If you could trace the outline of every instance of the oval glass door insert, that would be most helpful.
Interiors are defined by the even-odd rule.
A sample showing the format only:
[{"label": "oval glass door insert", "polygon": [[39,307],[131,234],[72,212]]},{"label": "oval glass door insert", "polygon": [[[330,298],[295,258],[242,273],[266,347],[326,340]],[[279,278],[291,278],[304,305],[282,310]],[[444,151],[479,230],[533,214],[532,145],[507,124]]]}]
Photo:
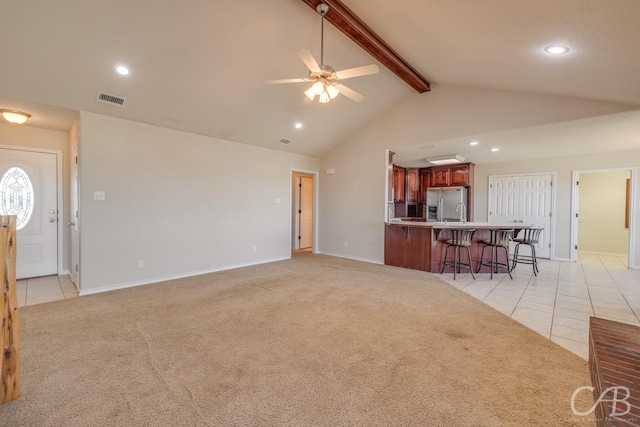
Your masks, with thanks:
[{"label": "oval glass door insert", "polygon": [[21,229],[27,225],[32,215],[34,206],[33,205],[34,200],[33,187],[30,179],[26,172],[18,167],[12,167],[5,173],[0,181],[0,214],[5,215],[17,215],[17,230]]}]

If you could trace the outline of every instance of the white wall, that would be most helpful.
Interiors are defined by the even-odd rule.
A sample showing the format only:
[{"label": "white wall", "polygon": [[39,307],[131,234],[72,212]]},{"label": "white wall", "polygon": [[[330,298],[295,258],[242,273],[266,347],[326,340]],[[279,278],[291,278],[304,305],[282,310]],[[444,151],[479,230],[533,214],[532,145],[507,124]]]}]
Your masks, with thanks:
[{"label": "white wall", "polygon": [[[572,181],[573,171],[579,170],[636,167],[640,167],[640,151],[626,151],[628,152],[606,153],[596,155],[564,157],[516,162],[511,162],[477,165],[475,169],[475,219],[479,221],[487,221],[488,180],[490,175],[500,175],[522,173],[556,172],[554,208],[555,214],[553,221],[552,251],[551,256],[556,259],[569,260],[571,256],[571,221]],[[636,242],[640,242],[640,225],[636,217],[634,236]],[[631,265],[640,266],[640,255],[637,250],[635,262]],[[640,182],[635,182],[635,189],[637,196]],[[563,143],[559,139],[558,144]]]},{"label": "white wall", "polygon": [[[86,112],[81,112],[79,154],[81,192],[80,211],[80,271],[81,293],[84,294],[171,278],[289,258],[291,235],[291,169],[318,171],[319,159],[275,151],[208,137],[175,131]],[[94,200],[94,191],[104,191],[106,196],[104,201]],[[138,268],[138,260],[144,260],[144,268]]]},{"label": "white wall", "polygon": [[[66,225],[70,219],[70,197],[69,140],[69,133],[65,132],[38,128],[27,125],[17,126],[4,123],[0,123],[0,145],[4,145],[46,149],[60,151],[62,154],[62,164],[63,178],[62,182],[63,206],[64,213],[60,220],[63,225]],[[69,232],[68,227],[65,226],[63,234],[63,269],[68,271],[69,265]]]},{"label": "white wall", "polygon": [[[455,137],[522,128],[614,113],[629,107],[576,99],[449,86],[434,85],[432,92],[409,97],[321,158],[321,171],[334,167],[335,175],[320,174],[320,235],[319,250],[325,253],[383,263],[386,164],[385,149],[395,150],[421,143],[437,143]],[[557,207],[555,256],[569,259],[570,252],[570,237],[571,169],[640,166],[639,153],[621,153],[577,158],[551,159],[534,163],[522,162],[476,166],[475,181],[476,185],[474,218],[479,221],[487,221],[487,175],[545,171],[549,172],[558,171]],[[636,240],[639,236],[640,226],[636,225]],[[562,145],[561,134],[557,143]],[[640,259],[636,259],[636,265],[640,265]]]}]

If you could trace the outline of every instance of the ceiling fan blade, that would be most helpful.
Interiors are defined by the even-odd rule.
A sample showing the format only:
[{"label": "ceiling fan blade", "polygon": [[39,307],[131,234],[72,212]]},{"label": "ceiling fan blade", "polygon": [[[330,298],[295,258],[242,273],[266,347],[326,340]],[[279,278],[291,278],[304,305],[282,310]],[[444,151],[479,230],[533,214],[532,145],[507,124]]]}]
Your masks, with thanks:
[{"label": "ceiling fan blade", "polygon": [[336,76],[340,79],[345,79],[362,76],[378,73],[380,68],[375,64],[370,64],[364,66],[356,67],[338,71],[336,72]]},{"label": "ceiling fan blade", "polygon": [[347,97],[356,102],[361,102],[364,98],[364,96],[357,92],[349,88],[348,87],[338,83],[335,83],[334,86],[339,90],[341,94]]},{"label": "ceiling fan blade", "polygon": [[317,62],[313,56],[309,51],[303,50],[297,50],[296,52],[305,64],[310,71],[316,73],[320,73],[321,69]]},{"label": "ceiling fan blade", "polygon": [[306,78],[293,78],[289,79],[285,79],[269,80],[264,80],[263,83],[268,84],[272,84],[293,83],[307,82],[312,81]]}]

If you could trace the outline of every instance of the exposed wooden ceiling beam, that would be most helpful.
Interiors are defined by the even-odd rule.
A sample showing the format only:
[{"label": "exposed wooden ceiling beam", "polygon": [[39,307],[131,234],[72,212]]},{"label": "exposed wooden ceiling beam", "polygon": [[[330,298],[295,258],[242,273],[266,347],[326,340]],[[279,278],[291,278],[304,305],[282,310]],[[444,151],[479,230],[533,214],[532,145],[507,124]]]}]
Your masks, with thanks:
[{"label": "exposed wooden ceiling beam", "polygon": [[376,59],[397,75],[408,84],[420,93],[430,91],[430,83],[402,58],[357,16],[339,0],[301,0],[315,10],[318,4],[323,3],[329,6],[329,11],[325,14],[325,19],[335,26]]}]

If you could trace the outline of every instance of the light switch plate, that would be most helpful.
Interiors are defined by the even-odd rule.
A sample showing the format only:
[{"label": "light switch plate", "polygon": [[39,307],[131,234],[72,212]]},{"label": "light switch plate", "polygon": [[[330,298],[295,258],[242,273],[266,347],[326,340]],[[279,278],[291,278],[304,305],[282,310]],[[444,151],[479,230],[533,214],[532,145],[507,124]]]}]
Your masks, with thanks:
[{"label": "light switch plate", "polygon": [[101,201],[106,199],[106,195],[104,191],[94,191],[94,200],[101,200]]}]

